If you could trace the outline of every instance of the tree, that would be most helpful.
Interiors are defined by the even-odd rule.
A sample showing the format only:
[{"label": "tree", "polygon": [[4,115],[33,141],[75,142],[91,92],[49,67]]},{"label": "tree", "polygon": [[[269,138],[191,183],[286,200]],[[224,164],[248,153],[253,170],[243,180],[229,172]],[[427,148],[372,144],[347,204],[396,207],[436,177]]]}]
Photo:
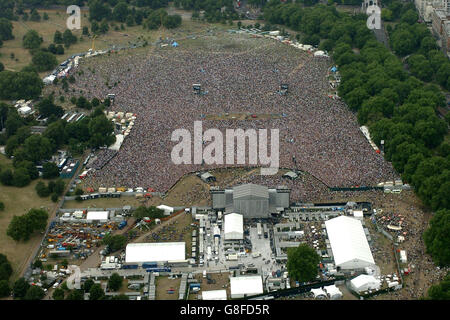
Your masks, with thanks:
[{"label": "tree", "polygon": [[318,273],[318,265],[320,261],[320,258],[314,249],[305,244],[301,244],[296,248],[288,248],[288,256],[287,267],[290,277],[298,281],[302,282],[306,282],[311,281],[315,279]]},{"label": "tree", "polygon": [[4,69],[4,67],[3,63],[0,62],[0,71],[1,73]]},{"label": "tree", "polygon": [[27,292],[30,287],[29,283],[22,277],[23,278],[19,278],[14,284],[13,289],[13,294],[14,298],[20,298],[18,299],[24,298]]},{"label": "tree", "polygon": [[89,19],[92,20],[100,21],[104,19],[105,18],[109,18],[111,11],[106,4],[103,4],[103,1],[97,0],[95,0],[89,3]]},{"label": "tree", "polygon": [[40,209],[30,209],[27,214],[20,216],[14,216],[7,228],[7,235],[17,241],[23,240],[28,241],[32,233],[37,230],[41,231],[45,230],[48,218],[48,214],[47,211]]},{"label": "tree", "polygon": [[11,291],[9,284],[7,280],[0,280],[0,298],[7,297],[10,295]]},{"label": "tree", "polygon": [[0,211],[4,211],[5,207],[4,203],[1,201],[0,202]]},{"label": "tree", "polygon": [[[32,62],[33,65],[39,72],[52,70],[58,63],[54,54],[53,54],[49,52],[39,51],[33,55]],[[55,51],[56,53],[56,49],[55,47]]]},{"label": "tree", "polygon": [[128,296],[124,294],[121,294],[113,296],[112,295],[111,300],[129,300],[129,296]]},{"label": "tree", "polygon": [[176,28],[180,26],[182,22],[182,19],[180,15],[167,15],[163,20],[163,26],[169,29],[171,29]]},{"label": "tree", "polygon": [[24,168],[19,168],[15,170],[13,176],[13,185],[17,187],[22,187],[26,186],[30,183],[31,179],[29,175],[27,170]]},{"label": "tree", "polygon": [[43,178],[46,179],[50,179],[59,177],[59,170],[56,164],[52,162],[47,162],[43,164]]},{"label": "tree", "polygon": [[84,300],[84,298],[83,294],[81,290],[80,290],[75,289],[71,290],[66,298],[66,300]]},{"label": "tree", "polygon": [[428,290],[428,298],[434,300],[450,300],[450,273],[447,273],[447,274],[444,278],[439,284],[431,286]]},{"label": "tree", "polygon": [[55,202],[55,204],[58,200],[58,194],[54,193],[53,194],[52,192],[51,197],[52,202]]},{"label": "tree", "polygon": [[75,44],[77,41],[77,37],[70,31],[72,30],[66,29],[63,34],[62,37],[63,42],[66,48],[70,47],[70,45]]},{"label": "tree", "polygon": [[52,298],[55,300],[64,300],[64,296],[65,296],[64,290],[60,288],[56,288],[53,293]]},{"label": "tree", "polygon": [[38,103],[36,107],[41,115],[44,117],[48,117],[52,115],[55,115],[56,117],[60,117],[64,114],[64,110],[61,107],[54,104],[54,97],[51,95],[43,99]]},{"label": "tree", "polygon": [[23,42],[22,43],[24,48],[29,49],[35,49],[39,48],[43,40],[35,30],[30,30],[24,35],[23,40]]},{"label": "tree", "polygon": [[93,280],[91,279],[89,279],[87,280],[83,283],[82,289],[86,292],[89,292],[92,286],[95,284]]},{"label": "tree", "polygon": [[35,163],[40,161],[45,160],[50,158],[53,152],[53,147],[49,139],[45,137],[38,135],[33,135],[25,140],[23,147],[27,157],[27,159]]},{"label": "tree", "polygon": [[25,160],[20,162],[19,162],[15,165],[17,169],[18,168],[24,168],[26,171],[31,180],[37,179],[39,176],[39,172],[36,167],[31,161]]},{"label": "tree", "polygon": [[47,186],[46,186],[44,182],[40,181],[36,184],[36,185],[35,189],[39,197],[48,197],[50,195],[50,191]]},{"label": "tree", "polygon": [[5,255],[1,254],[0,255],[0,280],[3,280],[8,281],[13,271],[10,263]]},{"label": "tree", "polygon": [[34,21],[37,22],[41,20],[41,17],[38,12],[35,8],[33,8],[30,13],[30,21]]},{"label": "tree", "polygon": [[8,19],[2,18],[0,18],[0,40],[7,41],[5,40],[10,40],[14,39],[14,37],[12,31],[13,27],[12,23]]},{"label": "tree", "polygon": [[92,300],[102,300],[105,296],[105,294],[103,290],[100,285],[101,284],[96,284],[92,285],[89,292],[90,295],[89,299]]},{"label": "tree", "polygon": [[40,300],[44,298],[45,294],[45,293],[42,288],[41,288],[38,286],[32,286],[30,287],[29,287],[24,298],[24,300]]},{"label": "tree", "polygon": [[107,33],[109,31],[109,27],[108,22],[106,19],[103,19],[100,24],[99,28],[99,32],[103,34]]},{"label": "tree", "polygon": [[89,123],[89,133],[91,137],[89,142],[92,147],[100,147],[105,145],[108,146],[115,142],[115,136],[113,130],[113,126],[112,122],[107,119],[105,115],[101,115],[92,119]]},{"label": "tree", "polygon": [[127,238],[125,236],[121,235],[115,235],[107,234],[103,239],[103,244],[108,245],[112,253],[113,252],[125,248],[127,242]]},{"label": "tree", "polygon": [[108,281],[108,286],[111,290],[116,291],[120,289],[122,285],[122,282],[123,278],[117,273],[113,273],[110,277]]},{"label": "tree", "polygon": [[128,15],[128,7],[126,3],[124,2],[120,2],[114,7],[113,12],[113,19],[119,22],[125,22],[126,19]]},{"label": "tree", "polygon": [[4,71],[0,73],[0,99],[4,99],[8,100],[15,99],[35,99],[39,97],[42,91],[44,85],[41,79],[37,73],[31,72],[18,72]]},{"label": "tree", "polygon": [[426,249],[428,253],[432,256],[435,263],[441,266],[446,266],[450,264],[450,246],[448,245],[450,242],[450,210],[444,209],[436,212],[430,221],[430,226],[424,233],[423,237],[426,245]]},{"label": "tree", "polygon": [[[59,45],[56,46],[56,54],[59,55],[63,55],[65,51],[63,46],[59,44]],[[57,79],[56,77],[55,80]]]},{"label": "tree", "polygon": [[8,186],[12,186],[13,184],[13,174],[11,170],[9,169],[5,169],[7,170],[3,170],[0,174],[0,181],[3,185]]},{"label": "tree", "polygon": [[54,36],[53,42],[56,44],[63,44],[63,42],[62,33],[60,31],[56,30]]},{"label": "tree", "polygon": [[59,196],[63,194],[65,186],[65,184],[63,180],[61,179],[57,179],[54,186],[53,191],[53,192]]}]

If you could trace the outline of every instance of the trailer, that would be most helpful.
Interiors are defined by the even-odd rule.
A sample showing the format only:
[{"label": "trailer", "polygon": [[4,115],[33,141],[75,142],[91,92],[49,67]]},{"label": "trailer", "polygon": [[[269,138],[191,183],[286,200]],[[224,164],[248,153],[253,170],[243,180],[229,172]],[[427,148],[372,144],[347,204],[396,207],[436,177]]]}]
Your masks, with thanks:
[{"label": "trailer", "polygon": [[262,230],[261,223],[257,223],[257,230],[258,238],[261,239],[262,235]]},{"label": "trailer", "polygon": [[136,264],[130,264],[128,265],[124,265],[123,264],[122,269],[138,269],[138,265]]},{"label": "trailer", "polygon": [[156,268],[158,267],[156,262],[147,262],[142,264],[142,268],[146,269],[151,268]]},{"label": "trailer", "polygon": [[164,267],[160,268],[156,267],[157,268],[146,268],[146,272],[171,272],[171,268],[169,267]]}]

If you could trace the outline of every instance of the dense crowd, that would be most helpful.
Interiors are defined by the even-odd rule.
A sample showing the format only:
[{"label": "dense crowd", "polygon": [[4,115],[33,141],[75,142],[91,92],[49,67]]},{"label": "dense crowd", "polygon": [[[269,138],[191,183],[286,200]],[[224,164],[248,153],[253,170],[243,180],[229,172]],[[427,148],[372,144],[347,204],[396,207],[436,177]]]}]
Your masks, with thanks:
[{"label": "dense crowd", "polygon": [[[373,150],[360,131],[355,117],[342,101],[330,99],[327,95],[329,85],[326,77],[330,62],[328,58],[318,58],[290,46],[268,39],[254,39],[242,34],[224,42],[206,37],[202,44],[195,46],[181,42],[178,48],[167,47],[143,52],[122,51],[109,57],[105,56],[83,61],[80,67],[84,72],[77,75],[77,86],[87,98],[103,98],[108,93],[115,93],[117,98],[111,110],[137,113],[138,118],[131,133],[124,142],[117,156],[111,159],[102,169],[94,171],[87,181],[94,188],[99,186],[150,187],[158,191],[166,191],[181,177],[187,173],[227,166],[244,166],[238,165],[174,164],[171,159],[172,148],[179,142],[171,142],[172,131],[181,128],[190,130],[192,141],[194,121],[202,120],[203,129],[216,128],[222,132],[225,140],[225,129],[268,129],[268,140],[270,145],[270,129],[280,129],[279,167],[297,169],[307,172],[327,186],[339,186],[372,185],[396,178],[392,166]],[[270,119],[234,120],[205,120],[205,115],[220,115],[227,113],[250,114],[273,114],[278,116]],[[306,192],[320,193],[320,190],[302,190],[302,178],[291,183],[293,194],[300,197]],[[195,95],[191,86],[195,83],[200,83],[207,94]],[[281,83],[289,83],[289,93],[283,96],[277,93]],[[260,181],[270,181],[270,177],[264,176]],[[224,140],[223,145],[225,154],[226,144]]]}]

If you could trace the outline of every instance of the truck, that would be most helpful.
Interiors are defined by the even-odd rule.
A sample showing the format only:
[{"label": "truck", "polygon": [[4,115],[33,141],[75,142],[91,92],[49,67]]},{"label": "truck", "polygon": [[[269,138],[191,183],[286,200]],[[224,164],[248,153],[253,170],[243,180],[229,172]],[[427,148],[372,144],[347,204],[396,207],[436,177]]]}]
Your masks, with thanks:
[{"label": "truck", "polygon": [[138,265],[136,264],[132,264],[128,265],[124,265],[123,264],[122,269],[137,269],[138,267]]},{"label": "truck", "polygon": [[262,235],[262,230],[261,223],[257,223],[257,230],[258,238],[261,239]]},{"label": "truck", "polygon": [[127,225],[127,221],[125,220],[119,223],[121,224],[118,225],[118,229],[121,230],[122,229]]},{"label": "truck", "polygon": [[255,252],[253,253],[252,254],[252,258],[257,258],[261,256],[261,253],[259,252]]},{"label": "truck", "polygon": [[227,260],[232,261],[237,261],[238,259],[238,255],[236,254],[228,254],[227,256]]}]

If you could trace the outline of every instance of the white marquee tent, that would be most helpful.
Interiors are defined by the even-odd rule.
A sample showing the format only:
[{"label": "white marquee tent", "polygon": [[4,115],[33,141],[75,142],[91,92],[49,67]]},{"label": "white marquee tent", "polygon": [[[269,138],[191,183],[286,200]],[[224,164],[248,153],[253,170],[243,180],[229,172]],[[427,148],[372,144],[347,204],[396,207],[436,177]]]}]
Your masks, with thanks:
[{"label": "white marquee tent", "polygon": [[366,267],[374,267],[375,263],[360,220],[345,216],[341,216],[329,220],[325,222],[326,229],[334,257],[335,265],[344,270],[359,269],[363,269]]},{"label": "white marquee tent", "polygon": [[311,289],[311,291],[310,292],[314,294],[314,298],[317,299],[325,299],[327,295],[326,294],[326,293],[323,289],[319,288],[315,289]]},{"label": "white marquee tent", "polygon": [[209,291],[203,291],[202,294],[202,300],[227,300],[227,295],[226,290],[211,290]]},{"label": "white marquee tent", "polygon": [[126,246],[126,255],[125,262],[128,263],[159,262],[172,261],[178,261],[185,260],[185,242],[161,242],[159,243],[131,243]]},{"label": "white marquee tent", "polygon": [[364,291],[371,290],[377,290],[380,288],[381,284],[380,280],[376,279],[374,276],[361,274],[350,281],[350,287],[355,291],[359,293]]},{"label": "white marquee tent", "polygon": [[235,213],[231,213],[224,216],[224,236],[225,240],[242,240],[243,238],[243,215]]},{"label": "white marquee tent", "polygon": [[170,215],[172,212],[173,214],[174,208],[166,205],[160,205],[156,207],[159,209],[164,210],[164,214],[166,215]]},{"label": "white marquee tent", "polygon": [[90,221],[94,221],[107,222],[109,214],[109,212],[107,211],[88,211],[87,214],[86,220]]},{"label": "white marquee tent", "polygon": [[234,277],[230,278],[231,294],[231,298],[242,298],[246,296],[250,296],[257,295],[263,293],[263,286],[262,279],[260,275],[253,276],[244,276]]},{"label": "white marquee tent", "polygon": [[324,286],[323,288],[326,292],[329,298],[329,299],[333,300],[340,299],[342,296],[342,294],[340,290],[333,284],[334,285]]}]

